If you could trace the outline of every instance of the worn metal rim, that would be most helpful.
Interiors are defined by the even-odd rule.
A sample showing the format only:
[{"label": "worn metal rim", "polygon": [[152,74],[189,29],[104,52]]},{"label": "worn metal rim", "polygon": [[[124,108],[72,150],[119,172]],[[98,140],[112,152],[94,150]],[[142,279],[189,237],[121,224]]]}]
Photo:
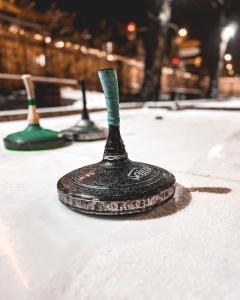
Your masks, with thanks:
[{"label": "worn metal rim", "polygon": [[80,141],[91,141],[98,140],[107,139],[108,133],[109,132],[105,129],[98,128],[98,130],[96,131],[90,132],[84,131],[81,129],[78,130],[77,127],[75,129],[71,129],[63,130],[62,133],[67,138],[71,140]]},{"label": "worn metal rim", "polygon": [[77,197],[69,194],[65,194],[58,188],[58,197],[61,202],[65,205],[71,209],[76,211],[90,214],[103,215],[117,215],[130,214],[142,212],[147,211],[161,205],[165,203],[173,197],[175,192],[176,185],[174,180],[173,184],[165,189],[158,190],[154,195],[150,196],[145,196],[138,199],[106,201],[100,200],[96,198],[91,200],[81,197]]},{"label": "worn metal rim", "polygon": [[5,148],[13,150],[42,150],[51,148],[55,148],[63,146],[66,144],[66,139],[65,137],[61,137],[59,138],[46,140],[38,141],[19,142],[15,142],[4,139],[4,142]]},{"label": "worn metal rim", "polygon": [[73,136],[75,141],[89,141],[96,140],[107,139],[108,134],[107,130],[100,130],[96,132],[80,133],[75,133]]}]

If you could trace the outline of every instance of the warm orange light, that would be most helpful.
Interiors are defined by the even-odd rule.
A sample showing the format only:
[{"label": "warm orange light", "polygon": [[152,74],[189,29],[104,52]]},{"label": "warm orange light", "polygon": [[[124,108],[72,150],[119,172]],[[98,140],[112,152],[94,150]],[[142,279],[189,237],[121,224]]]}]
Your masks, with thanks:
[{"label": "warm orange light", "polygon": [[136,31],[136,24],[132,22],[130,23],[128,23],[127,26],[127,31],[132,32]]}]

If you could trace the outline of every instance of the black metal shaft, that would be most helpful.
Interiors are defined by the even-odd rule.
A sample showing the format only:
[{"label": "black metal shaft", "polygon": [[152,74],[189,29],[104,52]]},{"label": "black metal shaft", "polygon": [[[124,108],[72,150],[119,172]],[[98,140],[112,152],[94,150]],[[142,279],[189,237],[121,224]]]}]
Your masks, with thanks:
[{"label": "black metal shaft", "polygon": [[103,161],[106,161],[114,163],[124,162],[128,162],[128,157],[127,153],[125,149],[125,146],[121,137],[120,131],[119,127],[109,125],[109,133],[104,152]]},{"label": "black metal shaft", "polygon": [[87,111],[86,102],[86,95],[85,84],[84,80],[80,80],[78,81],[81,88],[83,100],[82,118],[82,119],[87,120],[89,120],[88,109]]}]

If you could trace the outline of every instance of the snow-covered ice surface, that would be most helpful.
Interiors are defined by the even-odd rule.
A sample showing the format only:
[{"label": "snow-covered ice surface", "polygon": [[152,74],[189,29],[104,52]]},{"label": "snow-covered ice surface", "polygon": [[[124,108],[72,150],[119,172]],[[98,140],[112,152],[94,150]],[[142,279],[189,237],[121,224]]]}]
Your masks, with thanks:
[{"label": "snow-covered ice surface", "polygon": [[[240,97],[232,97],[234,98],[215,100],[206,99],[192,100],[179,100],[178,103],[181,109],[188,108],[195,109],[193,108],[200,109],[209,109],[236,110],[240,110]],[[171,108],[175,107],[175,105],[174,101],[160,101],[156,102],[150,101],[145,103],[145,107],[157,107],[161,108],[162,107],[167,107]]]},{"label": "snow-covered ice surface", "polygon": [[[64,98],[77,100],[73,104],[65,107],[63,108],[78,109],[82,109],[83,107],[82,94],[81,90],[74,90],[73,88],[69,87],[63,87],[65,88],[61,88],[61,97]],[[87,89],[86,93],[87,107],[89,110],[93,109],[102,108],[106,109],[106,101],[103,93],[102,92],[94,91],[88,91]],[[136,106],[143,105],[143,103],[135,102],[124,102],[120,103],[120,108],[132,107]]]},{"label": "snow-covered ice surface", "polygon": [[[87,106],[89,109],[94,108],[99,108],[106,107],[106,103],[104,95],[102,92],[93,91],[89,91],[87,90],[86,92]],[[70,87],[65,87],[60,89],[61,98],[79,100],[72,104],[71,106],[78,109],[82,109],[82,92],[81,90],[77,90]]]},{"label": "snow-covered ice surface", "polygon": [[[105,142],[77,143],[64,148],[46,151],[26,152],[7,151],[0,144],[0,299],[54,299],[138,299],[189,299],[238,300],[240,293],[240,200],[240,112],[187,110],[175,111],[142,108],[138,109],[121,111],[121,131],[130,159],[158,165],[171,171],[177,178],[177,188],[175,197],[166,204],[145,214],[122,217],[95,217],[77,213],[70,210],[58,201],[56,186],[57,180],[63,175],[72,170],[101,160]],[[67,116],[63,117],[41,119],[42,127],[61,130],[75,124],[80,116]],[[1,139],[10,133],[25,128],[26,121],[0,123],[0,135]],[[101,126],[106,127],[106,111],[98,113],[90,113],[91,119]],[[164,120],[157,120],[155,116],[162,116]]]}]

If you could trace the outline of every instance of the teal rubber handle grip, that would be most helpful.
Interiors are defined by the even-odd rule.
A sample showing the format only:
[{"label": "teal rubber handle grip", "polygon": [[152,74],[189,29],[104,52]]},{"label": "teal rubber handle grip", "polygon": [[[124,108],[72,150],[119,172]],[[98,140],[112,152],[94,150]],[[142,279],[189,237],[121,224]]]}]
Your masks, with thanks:
[{"label": "teal rubber handle grip", "polygon": [[119,127],[120,123],[119,108],[119,95],[118,86],[117,75],[115,70],[111,68],[112,69],[104,69],[99,71],[98,74],[101,82],[105,97],[106,101],[108,116],[108,124],[114,126]]}]

